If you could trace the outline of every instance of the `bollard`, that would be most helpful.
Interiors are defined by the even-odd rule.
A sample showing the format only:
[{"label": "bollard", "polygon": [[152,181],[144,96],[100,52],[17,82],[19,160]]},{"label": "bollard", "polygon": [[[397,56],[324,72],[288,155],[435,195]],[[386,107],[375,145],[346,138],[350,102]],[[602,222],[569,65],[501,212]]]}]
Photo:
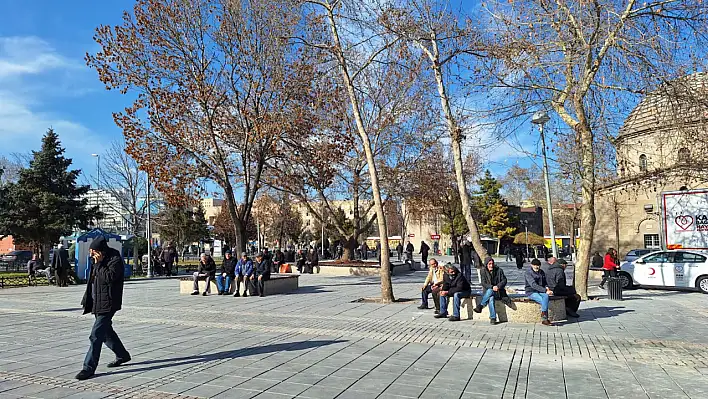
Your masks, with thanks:
[{"label": "bollard", "polygon": [[608,298],[611,300],[623,301],[622,292],[622,280],[617,277],[609,277],[607,282],[607,286]]}]

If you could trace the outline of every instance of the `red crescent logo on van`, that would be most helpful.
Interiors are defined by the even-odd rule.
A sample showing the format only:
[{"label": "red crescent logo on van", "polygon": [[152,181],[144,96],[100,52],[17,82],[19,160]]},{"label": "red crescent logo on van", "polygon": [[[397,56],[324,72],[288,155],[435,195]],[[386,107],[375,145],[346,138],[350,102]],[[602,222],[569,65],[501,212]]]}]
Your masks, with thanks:
[{"label": "red crescent logo on van", "polygon": [[654,275],[656,272],[657,271],[653,268],[649,268],[649,275]]}]

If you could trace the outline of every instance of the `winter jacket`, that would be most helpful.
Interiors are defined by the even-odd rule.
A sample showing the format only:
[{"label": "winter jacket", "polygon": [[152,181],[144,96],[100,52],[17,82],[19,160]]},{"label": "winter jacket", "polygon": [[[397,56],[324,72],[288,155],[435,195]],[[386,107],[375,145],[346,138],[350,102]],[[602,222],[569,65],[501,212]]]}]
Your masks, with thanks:
[{"label": "winter jacket", "polygon": [[88,313],[99,314],[108,314],[113,313],[121,309],[123,292],[124,278],[124,265],[123,260],[119,252],[113,248],[109,248],[100,263],[93,265],[84,296],[81,303],[84,310],[84,314]]},{"label": "winter jacket", "polygon": [[398,254],[402,254],[403,252],[403,246],[399,243],[396,247],[396,251]]},{"label": "winter jacket", "polygon": [[471,249],[470,255],[472,260],[472,263],[476,269],[480,269],[484,266],[481,259],[478,254],[474,249]]},{"label": "winter jacket", "polygon": [[170,247],[169,247],[164,250],[163,251],[161,255],[161,260],[168,264],[171,264],[177,262],[178,256],[177,252],[174,248]]},{"label": "winter jacket", "polygon": [[447,272],[444,276],[442,291],[448,291],[448,296],[451,297],[458,292],[469,292],[471,289],[470,285],[466,278],[460,273],[458,271],[453,279]]},{"label": "winter jacket", "polygon": [[273,261],[279,265],[284,263],[285,259],[285,256],[283,252],[279,250],[276,252],[275,253]]},{"label": "winter jacket", "polygon": [[565,272],[561,266],[557,264],[552,264],[554,265],[550,265],[546,274],[546,278],[548,287],[553,291],[554,295],[561,296],[569,296],[575,294],[575,289],[571,286],[567,286]]},{"label": "winter jacket", "polygon": [[427,256],[428,252],[429,252],[430,248],[425,242],[422,242],[421,245],[419,253],[420,254],[424,255],[422,256]]},{"label": "winter jacket", "polygon": [[[70,269],[70,266],[68,256],[68,251],[64,248],[55,251],[55,254],[52,260],[52,266],[53,270],[61,272],[61,271]],[[58,251],[58,256],[56,255]]]},{"label": "winter jacket", "polygon": [[444,269],[442,268],[437,268],[429,267],[429,269],[428,274],[424,283],[425,286],[429,285],[434,283],[434,279],[438,283],[442,283],[444,279],[445,275]]},{"label": "winter jacket", "polygon": [[318,265],[318,256],[317,251],[312,250],[308,255],[308,261],[310,262],[310,266],[312,266],[313,267]]},{"label": "winter jacket", "polygon": [[406,246],[406,252],[412,253],[414,252],[414,248],[413,244],[409,242]]},{"label": "winter jacket", "polygon": [[517,266],[518,267],[523,266],[523,265],[525,262],[524,257],[521,251],[517,251],[515,255],[515,259]]},{"label": "winter jacket", "polygon": [[243,259],[239,259],[239,260],[236,265],[235,270],[235,274],[242,276],[249,277],[253,274],[254,270],[253,266],[253,262],[249,259],[248,258],[244,261]]},{"label": "winter jacket", "polygon": [[200,261],[199,270],[199,274],[203,274],[207,275],[207,274],[214,278],[216,270],[216,265],[212,257],[208,256],[207,257],[205,262]]},{"label": "winter jacket", "polygon": [[618,265],[610,254],[606,254],[604,258],[604,260],[603,269],[608,270],[614,270],[618,268]]},{"label": "winter jacket", "polygon": [[33,275],[35,271],[43,267],[39,260],[29,260],[27,265],[28,273],[28,274]]},{"label": "winter jacket", "polygon": [[499,299],[508,295],[507,294],[505,288],[507,283],[507,279],[502,269],[495,265],[491,273],[486,267],[481,269],[481,284],[485,291],[492,288],[494,286],[498,287],[499,290],[495,293],[495,298]]},{"label": "winter jacket", "polygon": [[224,258],[221,268],[221,274],[225,273],[232,278],[235,277],[235,272],[237,260],[232,257],[229,259]]},{"label": "winter jacket", "polygon": [[602,256],[598,254],[595,254],[592,258],[592,267],[596,269],[600,269],[603,268],[603,263],[604,261]]},{"label": "winter jacket", "polygon": [[537,272],[532,269],[534,268],[530,268],[526,270],[524,275],[525,279],[525,288],[526,294],[537,293],[546,293],[546,288],[548,285],[546,280],[546,276],[543,270],[541,269]]},{"label": "winter jacket", "polygon": [[272,261],[268,259],[264,258],[261,262],[255,262],[255,271],[254,273],[256,277],[263,276],[267,280],[270,276],[270,271],[272,267]]},{"label": "winter jacket", "polygon": [[460,254],[460,264],[463,265],[472,265],[473,262],[471,252],[472,252],[472,248],[470,245],[466,244],[461,247]]}]

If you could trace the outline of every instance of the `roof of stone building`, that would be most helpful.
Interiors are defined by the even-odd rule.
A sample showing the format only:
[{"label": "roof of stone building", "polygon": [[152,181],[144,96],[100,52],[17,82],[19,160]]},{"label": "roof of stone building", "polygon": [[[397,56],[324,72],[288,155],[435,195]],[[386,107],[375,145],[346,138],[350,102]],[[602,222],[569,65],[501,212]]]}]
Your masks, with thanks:
[{"label": "roof of stone building", "polygon": [[632,135],[647,133],[660,129],[685,124],[708,123],[708,72],[699,72],[663,84],[654,91],[648,94],[634,109],[627,118],[618,135],[618,139]]}]

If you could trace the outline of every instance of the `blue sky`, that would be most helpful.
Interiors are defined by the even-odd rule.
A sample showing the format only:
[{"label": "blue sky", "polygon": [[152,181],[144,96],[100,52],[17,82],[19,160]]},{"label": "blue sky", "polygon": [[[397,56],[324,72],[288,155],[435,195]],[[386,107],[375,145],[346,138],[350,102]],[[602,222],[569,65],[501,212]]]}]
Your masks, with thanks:
[{"label": "blue sky", "polygon": [[8,155],[15,152],[24,153],[39,148],[41,137],[48,127],[54,128],[67,150],[67,156],[73,158],[75,166],[94,174],[95,160],[91,158],[91,153],[104,151],[113,140],[118,140],[123,136],[112,120],[112,112],[120,110],[126,105],[127,99],[115,92],[108,92],[98,80],[96,72],[85,66],[84,56],[87,51],[92,52],[98,48],[91,37],[98,24],[118,24],[122,11],[132,8],[133,1],[123,0],[100,1],[78,0],[51,1],[47,0],[0,0],[0,101],[0,155]]},{"label": "blue sky", "polygon": [[[96,72],[85,65],[84,56],[86,52],[94,52],[99,49],[92,38],[95,29],[99,24],[114,25],[121,23],[122,10],[132,10],[133,0],[92,1],[88,0],[0,0],[0,71],[0,154],[25,153],[39,148],[41,137],[48,127],[54,127],[67,151],[67,156],[74,160],[74,166],[91,175],[95,173],[95,159],[91,157],[91,153],[103,153],[112,141],[122,139],[122,133],[113,122],[112,112],[119,111],[128,103],[129,97],[107,91],[99,81]],[[530,159],[519,151],[519,143],[500,142],[483,132],[470,142],[484,143],[483,156],[496,176],[513,164],[528,165]],[[520,144],[528,151],[537,151],[537,132],[524,137]]]}]

